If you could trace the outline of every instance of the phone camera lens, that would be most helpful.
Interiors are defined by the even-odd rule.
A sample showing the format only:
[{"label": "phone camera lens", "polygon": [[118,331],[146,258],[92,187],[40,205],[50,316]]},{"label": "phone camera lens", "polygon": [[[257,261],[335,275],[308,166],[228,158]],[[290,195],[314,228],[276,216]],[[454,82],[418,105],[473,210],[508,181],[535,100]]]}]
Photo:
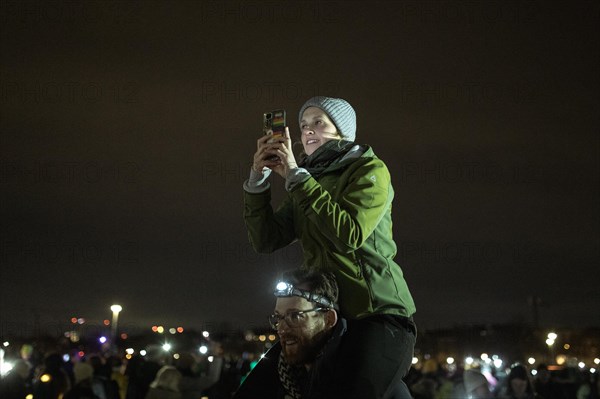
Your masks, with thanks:
[{"label": "phone camera lens", "polygon": [[271,113],[267,113],[266,115],[266,119],[272,119],[272,114]]}]

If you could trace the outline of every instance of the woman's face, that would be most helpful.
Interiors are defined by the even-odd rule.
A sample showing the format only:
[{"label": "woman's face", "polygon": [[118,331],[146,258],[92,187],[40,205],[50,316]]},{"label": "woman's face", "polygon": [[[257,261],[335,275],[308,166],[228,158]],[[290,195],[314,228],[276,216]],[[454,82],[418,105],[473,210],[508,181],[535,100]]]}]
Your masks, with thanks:
[{"label": "woman's face", "polygon": [[341,139],[334,124],[324,111],[316,107],[308,107],[304,112],[300,121],[301,133],[301,138],[305,153],[310,156],[315,150],[328,141],[335,139]]}]

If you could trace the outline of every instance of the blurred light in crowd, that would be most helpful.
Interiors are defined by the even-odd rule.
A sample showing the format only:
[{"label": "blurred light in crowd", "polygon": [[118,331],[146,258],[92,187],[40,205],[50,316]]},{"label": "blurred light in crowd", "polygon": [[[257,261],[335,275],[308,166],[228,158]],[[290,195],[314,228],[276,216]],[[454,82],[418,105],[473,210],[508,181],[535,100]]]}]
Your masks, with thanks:
[{"label": "blurred light in crowd", "polygon": [[40,381],[44,383],[47,383],[51,381],[51,376],[48,374],[44,374],[40,377]]},{"label": "blurred light in crowd", "polygon": [[260,341],[262,342],[266,341],[266,336],[264,335],[260,335],[259,338]]},{"label": "blurred light in crowd", "polygon": [[13,364],[9,362],[0,362],[0,376],[4,376],[5,375],[10,371],[12,370],[13,366]]},{"label": "blurred light in crowd", "polygon": [[85,356],[85,352],[83,351],[79,351],[78,354],[79,357],[81,358]]},{"label": "blurred light in crowd", "polygon": [[595,358],[593,362],[597,365],[600,364],[600,358]]},{"label": "blurred light in crowd", "polygon": [[585,367],[585,363],[583,362],[579,362],[578,364],[579,368],[584,369]]},{"label": "blurred light in crowd", "polygon": [[473,357],[470,356],[465,359],[465,364],[469,365],[473,364],[474,360]]},{"label": "blurred light in crowd", "polygon": [[547,341],[545,341],[548,346],[552,346],[553,345],[555,341],[549,338],[547,339],[545,340]]},{"label": "blurred light in crowd", "polygon": [[151,326],[153,327],[151,328],[153,332],[157,332],[158,330],[158,326],[154,325],[155,326]]},{"label": "blurred light in crowd", "polygon": [[205,354],[209,351],[208,350],[207,346],[203,345],[199,347],[199,351],[201,354]]},{"label": "blurred light in crowd", "polygon": [[144,349],[140,350],[140,354],[142,357],[146,355],[147,354],[146,350],[142,350]]},{"label": "blurred light in crowd", "polygon": [[178,353],[174,353],[176,354],[173,354],[173,357],[176,361],[177,360],[181,357],[180,356]]},{"label": "blurred light in crowd", "polygon": [[271,334],[268,337],[269,341],[275,341],[277,337],[275,336],[277,335]]},{"label": "blurred light in crowd", "polygon": [[125,352],[128,354],[133,355],[135,352],[136,351],[132,348],[127,348]]},{"label": "blurred light in crowd", "polygon": [[554,341],[557,339],[557,334],[553,332],[549,332],[551,333],[548,333],[547,338]]},{"label": "blurred light in crowd", "polygon": [[209,336],[209,332],[207,331],[203,331],[202,333],[203,337],[208,338]]},{"label": "blurred light in crowd", "polygon": [[62,357],[62,358],[64,362],[68,362],[70,361],[70,357],[69,354],[64,354]]},{"label": "blurred light in crowd", "polygon": [[157,328],[157,332],[161,334],[164,333],[164,327],[162,326],[158,326]]},{"label": "blurred light in crowd", "polygon": [[81,325],[85,323],[85,319],[83,318],[78,318],[77,321],[77,323]]},{"label": "blurred light in crowd", "polygon": [[175,328],[170,328],[169,331],[170,334],[176,334],[176,332],[177,332]]},{"label": "blurred light in crowd", "polygon": [[559,365],[563,365],[566,361],[566,357],[564,355],[560,355],[556,357],[556,363]]},{"label": "blurred light in crowd", "polygon": [[497,358],[493,360],[494,366],[498,369],[502,366],[503,362],[501,359]]},{"label": "blurred light in crowd", "polygon": [[481,359],[485,361],[486,360],[489,358],[487,353],[482,353],[480,356]]},{"label": "blurred light in crowd", "polygon": [[418,359],[417,357],[413,357],[412,360],[412,364],[414,365],[418,363]]},{"label": "blurred light in crowd", "polygon": [[128,337],[128,335],[126,333],[122,333],[121,335],[120,333],[120,337],[122,340],[126,340]]},{"label": "blurred light in crowd", "polygon": [[570,348],[570,344],[564,344],[563,348],[566,350],[569,350]]},{"label": "blurred light in crowd", "polygon": [[184,330],[183,327],[179,326],[181,327],[177,327],[177,332],[179,333],[183,333]]},{"label": "blurred light in crowd", "polygon": [[105,336],[101,336],[99,339],[99,342],[103,344],[106,343],[107,339]]},{"label": "blurred light in crowd", "polygon": [[3,341],[3,346],[6,347],[7,347],[11,344],[7,341],[5,341],[4,343]]},{"label": "blurred light in crowd", "polygon": [[171,347],[172,346],[168,343],[166,343],[162,345],[162,349],[167,352],[170,351]]},{"label": "blurred light in crowd", "polygon": [[532,369],[534,370],[531,370],[531,374],[534,376],[538,375],[536,374],[538,373],[536,369]]},{"label": "blurred light in crowd", "polygon": [[69,334],[68,338],[69,338],[71,342],[76,343],[74,342],[79,342],[80,338],[78,332],[76,331],[70,331]]},{"label": "blurred light in crowd", "polygon": [[26,399],[33,399],[34,398],[32,394],[28,394],[25,398]]},{"label": "blurred light in crowd", "polygon": [[453,364],[455,360],[453,357],[448,357],[446,360],[447,364]]},{"label": "blurred light in crowd", "polygon": [[106,320],[103,320],[103,324],[106,326],[109,326],[110,325],[110,321],[108,319],[104,319]]},{"label": "blurred light in crowd", "polygon": [[71,319],[71,323],[74,324],[78,323],[77,322],[77,318],[76,317],[72,317]]},{"label": "blurred light in crowd", "polygon": [[214,361],[214,357],[212,356],[210,356],[206,359],[210,362],[213,362]]},{"label": "blurred light in crowd", "polygon": [[590,370],[590,374],[591,372],[592,374],[596,373],[596,369],[594,368],[590,368],[589,372]]},{"label": "blurred light in crowd", "polygon": [[535,362],[535,358],[531,357],[529,357],[527,361],[530,365],[533,365]]},{"label": "blurred light in crowd", "polygon": [[130,354],[126,354],[125,358],[129,360],[132,359],[132,355]]}]

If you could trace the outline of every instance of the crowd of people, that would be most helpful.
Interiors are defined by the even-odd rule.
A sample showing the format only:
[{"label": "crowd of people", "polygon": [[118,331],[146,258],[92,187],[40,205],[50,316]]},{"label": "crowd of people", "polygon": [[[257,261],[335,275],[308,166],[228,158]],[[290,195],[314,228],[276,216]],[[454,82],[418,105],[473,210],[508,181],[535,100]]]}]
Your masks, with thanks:
[{"label": "crowd of people", "polygon": [[[183,352],[176,361],[157,345],[147,346],[145,356],[136,355],[128,358],[104,353],[97,353],[66,360],[61,353],[53,352],[44,355],[42,360],[38,362],[35,356],[26,355],[33,352],[30,345],[24,345],[21,351],[21,358],[16,361],[9,373],[0,380],[0,398],[5,399],[168,399],[200,399],[206,396],[219,382],[224,380],[224,357],[215,355],[208,364],[208,370],[204,369],[203,359],[191,353]],[[220,399],[230,398],[230,394],[215,395],[211,398]]]},{"label": "crowd of people", "polygon": [[[518,363],[509,368],[505,374],[501,375],[475,368],[465,370],[461,368],[450,372],[442,367],[435,361],[431,359],[425,363],[421,369],[412,369],[406,380],[414,399],[490,399],[494,398],[503,399],[599,399],[600,382],[596,373],[581,370],[576,367],[568,367],[558,370],[550,371],[545,364],[540,364],[531,369],[525,365]],[[531,371],[535,369],[535,376]]]},{"label": "crowd of people", "polygon": [[[30,398],[59,399],[96,398],[119,399],[155,398],[210,399],[230,399],[237,389],[235,398],[250,397],[269,398],[275,395],[267,393],[262,396],[245,396],[250,388],[256,391],[258,387],[242,384],[243,390],[238,388],[254,363],[253,356],[247,356],[227,354],[222,357],[216,357],[207,369],[199,356],[183,352],[176,361],[164,355],[157,347],[149,346],[145,357],[135,356],[129,358],[99,354],[93,354],[76,361],[66,361],[57,353],[50,353],[43,357],[31,356],[31,345],[23,345],[22,358],[14,362],[12,370],[0,379],[0,399],[25,399]],[[455,369],[449,369],[431,358],[422,364],[412,367],[404,380],[413,399],[600,399],[600,380],[597,374],[574,366],[551,371],[543,363],[530,368],[519,363],[500,375],[476,368],[465,370],[461,364]],[[319,385],[317,377],[327,379],[331,370],[327,369],[348,324],[339,319],[327,335],[328,340],[320,343],[326,349],[322,355],[314,359],[318,373],[314,373],[312,385]],[[248,379],[249,384],[258,383],[264,389],[281,390],[282,386],[276,375],[264,376]],[[289,353],[292,364],[303,363],[312,356],[310,351],[294,352],[288,346],[285,353]],[[275,307],[277,317],[272,318],[274,324],[281,323],[290,300],[279,296],[279,305]],[[263,359],[281,360],[281,347],[275,346]],[[252,372],[259,374],[269,368],[259,364]],[[282,331],[283,340],[289,340],[289,332]],[[331,313],[323,312],[324,319],[331,318]],[[302,301],[299,296],[291,301]]]}]

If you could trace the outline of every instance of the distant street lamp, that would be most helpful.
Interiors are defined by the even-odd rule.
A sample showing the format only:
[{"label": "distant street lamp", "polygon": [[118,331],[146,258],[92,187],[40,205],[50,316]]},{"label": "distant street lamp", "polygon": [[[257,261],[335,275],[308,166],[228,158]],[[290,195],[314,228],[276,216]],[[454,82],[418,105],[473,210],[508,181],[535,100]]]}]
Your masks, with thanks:
[{"label": "distant street lamp", "polygon": [[551,332],[547,335],[546,343],[548,346],[550,358],[550,362],[554,362],[555,361],[554,356],[553,346],[558,337],[557,333]]},{"label": "distant street lamp", "polygon": [[113,349],[116,350],[116,341],[118,325],[118,320],[119,314],[122,310],[122,306],[118,305],[119,304],[115,304],[110,307],[110,309],[112,312],[111,338],[112,346],[113,344]]}]

